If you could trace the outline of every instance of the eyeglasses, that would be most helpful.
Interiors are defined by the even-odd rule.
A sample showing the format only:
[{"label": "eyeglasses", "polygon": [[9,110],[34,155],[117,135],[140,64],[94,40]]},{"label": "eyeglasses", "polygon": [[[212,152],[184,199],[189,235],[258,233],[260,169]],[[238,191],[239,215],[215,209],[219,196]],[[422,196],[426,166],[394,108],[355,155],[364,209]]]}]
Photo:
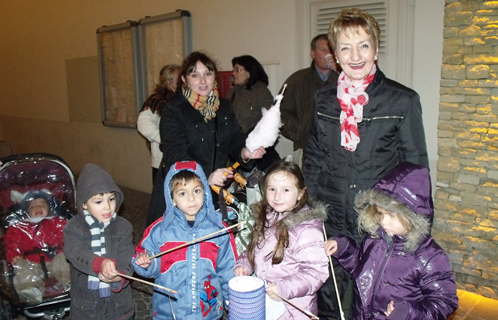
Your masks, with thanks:
[{"label": "eyeglasses", "polygon": [[235,67],[232,71],[238,73],[243,72],[241,71],[245,71],[245,69],[244,68],[240,68]]}]

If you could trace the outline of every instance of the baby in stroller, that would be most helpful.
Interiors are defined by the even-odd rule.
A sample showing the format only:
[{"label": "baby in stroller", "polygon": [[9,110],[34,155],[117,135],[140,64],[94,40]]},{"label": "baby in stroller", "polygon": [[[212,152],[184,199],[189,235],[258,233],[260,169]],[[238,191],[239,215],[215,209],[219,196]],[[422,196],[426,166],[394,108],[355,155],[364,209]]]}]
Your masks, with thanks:
[{"label": "baby in stroller", "polygon": [[70,286],[69,267],[63,252],[63,229],[68,219],[61,217],[61,207],[57,199],[53,198],[46,191],[30,191],[23,195],[19,204],[6,219],[8,226],[4,239],[6,260],[13,268],[14,277],[13,284],[20,299],[29,304],[42,302],[44,298],[54,297],[68,291]]}]

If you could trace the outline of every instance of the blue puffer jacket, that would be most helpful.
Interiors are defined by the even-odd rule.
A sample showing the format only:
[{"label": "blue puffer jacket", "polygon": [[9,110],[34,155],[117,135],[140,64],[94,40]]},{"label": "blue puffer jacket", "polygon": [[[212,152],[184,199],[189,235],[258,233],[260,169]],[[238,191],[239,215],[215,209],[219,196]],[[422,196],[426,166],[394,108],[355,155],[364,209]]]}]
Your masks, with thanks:
[{"label": "blue puffer jacket", "polygon": [[[359,291],[359,296],[355,301],[351,319],[394,319],[398,320],[419,319],[446,319],[457,309],[458,301],[454,277],[449,260],[444,251],[429,234],[429,227],[433,212],[429,172],[426,167],[405,162],[397,166],[376,184],[373,189],[362,192],[355,198],[355,206],[359,213],[358,224],[368,234],[359,248],[353,239],[341,236],[337,238],[338,250],[334,255],[355,280]],[[406,218],[413,225],[413,229],[403,236],[389,237],[379,225],[368,207],[375,205]],[[384,313],[390,301],[394,301],[394,312],[387,318]]]},{"label": "blue puffer jacket", "polygon": [[[209,186],[205,175],[200,166],[194,162],[178,162],[172,166],[165,180],[164,188],[167,208],[163,217],[158,220],[146,229],[143,239],[136,248],[137,253],[132,261],[136,271],[139,275],[149,278],[156,278],[155,283],[179,292],[169,298],[167,293],[158,288],[154,290],[152,311],[153,319],[173,319],[173,312],[177,319],[219,319],[223,316],[224,301],[228,300],[228,282],[233,276],[233,267],[237,257],[234,239],[232,235],[224,232],[206,240],[173,251],[152,260],[152,264],[146,269],[136,265],[135,261],[138,255],[145,251],[151,256],[185,243],[205,236],[226,227],[223,223],[220,213],[215,211]],[[190,227],[183,213],[173,205],[169,186],[172,176],[182,170],[188,170],[197,174],[201,179],[204,189],[204,207],[197,213],[194,226]]]}]

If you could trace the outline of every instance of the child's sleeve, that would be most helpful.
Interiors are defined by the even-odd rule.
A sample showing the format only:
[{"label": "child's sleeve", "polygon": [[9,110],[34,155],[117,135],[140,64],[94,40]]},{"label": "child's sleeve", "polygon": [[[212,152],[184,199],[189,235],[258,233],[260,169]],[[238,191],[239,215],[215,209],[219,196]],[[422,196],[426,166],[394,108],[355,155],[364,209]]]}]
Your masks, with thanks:
[{"label": "child's sleeve", "polygon": [[245,267],[249,271],[249,275],[253,273],[254,271],[251,266],[247,254],[248,256],[247,249],[242,252],[242,253],[237,259],[235,265],[234,264],[234,269],[238,267]]},{"label": "child's sleeve", "polygon": [[222,288],[223,295],[225,299],[228,299],[228,282],[234,277],[233,272],[234,265],[237,258],[237,251],[232,231],[228,235],[222,236],[222,242],[218,251],[217,264],[216,271],[219,277]]},{"label": "child's sleeve", "polygon": [[63,230],[64,247],[63,251],[67,260],[69,261],[74,268],[83,273],[89,275],[98,276],[92,268],[94,259],[99,256],[92,252],[90,245],[90,240],[84,242],[85,236],[82,229],[78,230],[75,225],[74,221],[69,221],[66,225]]},{"label": "child's sleeve", "polygon": [[458,300],[455,281],[450,262],[448,258],[442,249],[438,245],[436,248],[429,246],[424,250],[436,250],[430,259],[428,259],[422,272],[420,279],[420,288],[423,298],[416,301],[394,301],[394,310],[387,319],[405,319],[409,320],[424,319],[435,319],[446,320],[458,307]]},{"label": "child's sleeve", "polygon": [[152,259],[149,267],[145,269],[135,263],[139,255],[144,252],[147,252],[150,257],[161,252],[160,248],[155,245],[153,239],[158,229],[154,227],[157,225],[158,221],[162,221],[162,218],[151,225],[145,230],[143,238],[137,246],[135,250],[136,252],[132,258],[131,262],[136,272],[140,275],[144,277],[151,278],[157,278],[161,275],[160,270],[160,257]]},{"label": "child's sleeve", "polygon": [[285,275],[281,278],[275,281],[278,287],[279,292],[282,297],[289,299],[315,294],[322,286],[329,276],[328,265],[328,260],[323,247],[323,234],[321,230],[314,227],[306,227],[300,234],[297,239],[295,247],[290,253],[294,259],[298,260],[299,266],[299,271],[292,274]]},{"label": "child's sleeve", "polygon": [[[361,254],[360,249],[356,244],[354,240],[348,237],[344,236],[339,236],[334,238],[337,242],[337,251],[333,256],[337,259],[340,264],[348,273],[352,274],[358,264],[359,259]],[[364,239],[363,242],[364,243],[366,239]]]},{"label": "child's sleeve", "polygon": [[[117,241],[119,241],[118,245],[118,252],[114,258],[116,262],[118,272],[128,275],[132,275],[134,271],[134,268],[130,261],[134,254],[135,250],[132,239],[132,226],[128,221],[124,219],[118,221],[124,221],[124,223],[120,226],[118,231],[114,238]],[[121,282],[111,283],[111,289],[115,292],[117,292],[128,285],[128,280],[123,277]]]},{"label": "child's sleeve", "polygon": [[4,242],[6,254],[6,259],[8,263],[11,263],[12,259],[16,256],[24,256],[24,255],[18,242],[22,240],[22,233],[17,232],[20,231],[14,226],[12,226],[8,228],[3,242]]}]

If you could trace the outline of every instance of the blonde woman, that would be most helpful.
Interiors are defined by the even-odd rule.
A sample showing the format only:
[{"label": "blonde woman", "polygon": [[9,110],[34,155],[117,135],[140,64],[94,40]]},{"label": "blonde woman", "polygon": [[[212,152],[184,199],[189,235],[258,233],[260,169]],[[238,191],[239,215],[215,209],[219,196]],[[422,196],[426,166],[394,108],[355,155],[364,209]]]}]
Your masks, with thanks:
[{"label": "blonde woman", "polygon": [[159,128],[160,118],[162,109],[175,93],[177,85],[178,75],[180,70],[180,66],[175,64],[170,64],[161,68],[159,75],[159,82],[156,86],[153,92],[144,103],[137,119],[137,128],[140,134],[147,140],[151,155],[152,176],[154,180],[161,162],[163,155],[160,149],[160,144],[161,142]]}]

